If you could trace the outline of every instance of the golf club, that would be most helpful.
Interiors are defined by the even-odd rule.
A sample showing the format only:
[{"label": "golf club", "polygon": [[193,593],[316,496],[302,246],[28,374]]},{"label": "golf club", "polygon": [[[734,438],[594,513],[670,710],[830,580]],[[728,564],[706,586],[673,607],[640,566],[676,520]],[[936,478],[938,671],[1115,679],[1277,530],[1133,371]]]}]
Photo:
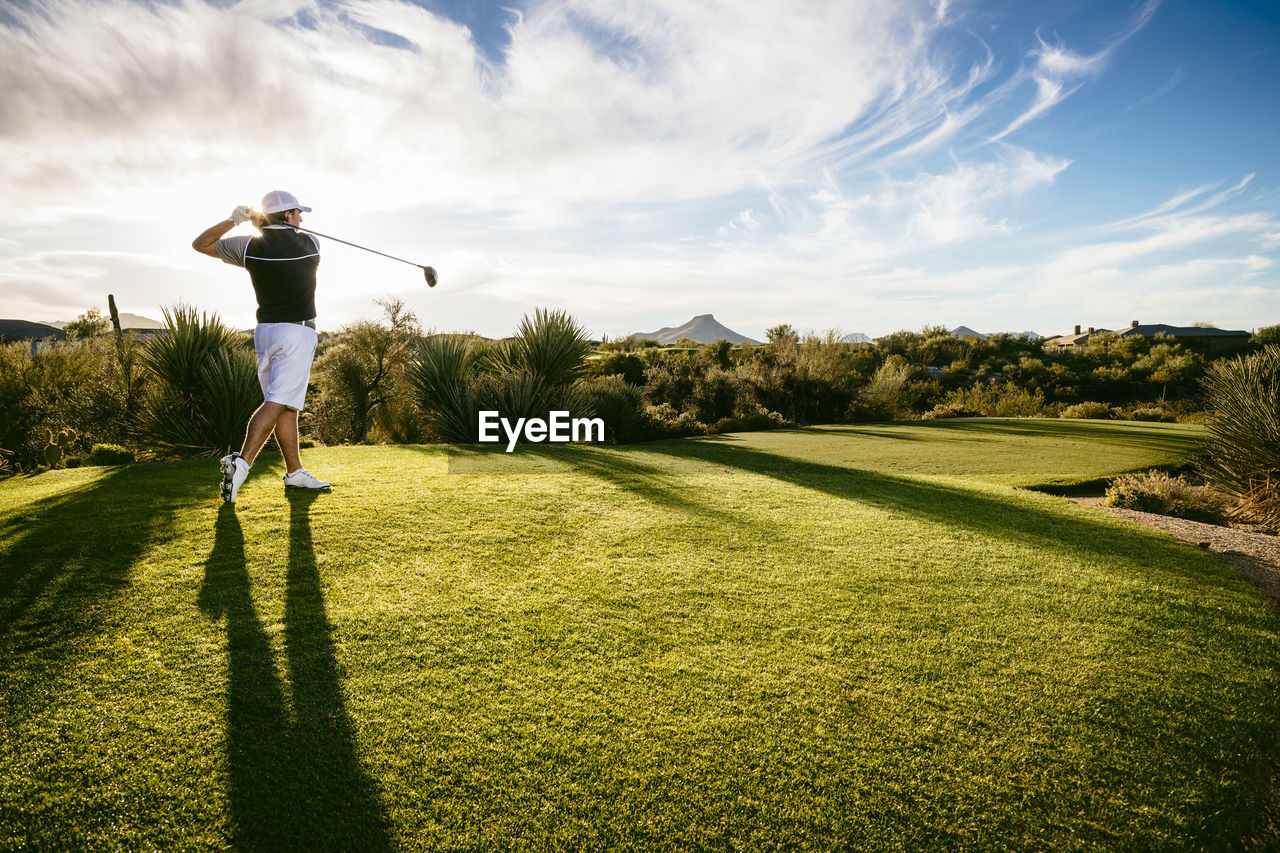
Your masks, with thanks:
[{"label": "golf club", "polygon": [[331,240],[359,249],[420,268],[424,273],[425,279],[429,287],[434,287],[437,282],[437,275],[435,269],[430,266],[422,265],[338,238],[334,237],[300,226],[293,226],[297,230],[312,234],[316,236]]}]

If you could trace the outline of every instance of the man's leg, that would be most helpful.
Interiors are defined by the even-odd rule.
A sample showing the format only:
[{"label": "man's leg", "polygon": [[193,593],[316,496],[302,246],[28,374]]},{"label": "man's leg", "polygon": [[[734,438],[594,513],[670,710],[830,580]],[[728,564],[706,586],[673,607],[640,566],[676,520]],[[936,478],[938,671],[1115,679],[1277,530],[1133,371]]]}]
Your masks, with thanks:
[{"label": "man's leg", "polygon": [[300,459],[298,426],[299,412],[291,408],[285,408],[277,417],[274,428],[277,443],[284,457],[286,468],[286,474],[295,472],[303,467]]},{"label": "man's leg", "polygon": [[[255,412],[249,422],[240,455],[248,464],[252,465],[258,454],[272,433],[283,413],[290,411],[284,404],[269,401],[265,401]],[[297,456],[296,410],[293,422],[294,457]]]},{"label": "man's leg", "polygon": [[264,401],[251,417],[246,430],[246,436],[240,452],[226,456],[221,460],[220,465],[223,476],[221,494],[223,502],[234,503],[240,487],[247,479],[249,468],[275,427],[276,421],[282,411],[286,409],[282,404]]}]

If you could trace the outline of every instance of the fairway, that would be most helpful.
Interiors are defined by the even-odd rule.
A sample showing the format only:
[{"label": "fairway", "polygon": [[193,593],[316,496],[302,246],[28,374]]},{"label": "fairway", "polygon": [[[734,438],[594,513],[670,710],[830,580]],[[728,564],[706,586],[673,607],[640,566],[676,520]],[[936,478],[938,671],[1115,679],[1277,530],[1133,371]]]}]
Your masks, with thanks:
[{"label": "fairway", "polygon": [[278,458],[256,465],[234,509],[219,504],[217,463],[209,460],[61,471],[0,481],[0,848],[112,850],[654,849],[921,850],[1224,849],[1252,832],[1277,737],[1280,619],[1259,594],[1210,554],[1109,515],[1021,487],[1070,484],[1182,459],[1202,433],[1186,424],[967,419],[748,433],[618,447],[520,447],[514,454],[437,446],[356,446],[303,451],[308,468],[334,485],[330,494],[285,497]]}]

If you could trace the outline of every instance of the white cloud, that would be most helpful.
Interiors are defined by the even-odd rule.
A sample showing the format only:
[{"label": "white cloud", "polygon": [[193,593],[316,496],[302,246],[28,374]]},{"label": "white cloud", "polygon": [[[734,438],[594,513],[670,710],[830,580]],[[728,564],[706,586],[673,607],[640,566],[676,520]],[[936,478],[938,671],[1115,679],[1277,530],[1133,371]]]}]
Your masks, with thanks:
[{"label": "white cloud", "polygon": [[[968,36],[964,6],[940,0],[816,0],[801,7],[762,0],[533,0],[510,18],[510,44],[498,59],[481,52],[466,27],[403,0],[142,3],[123,0],[50,0],[9,9],[0,25],[0,215],[8,242],[0,242],[0,315],[68,319],[113,292],[137,314],[183,299],[247,326],[253,318],[244,275],[191,253],[190,238],[236,205],[277,187],[293,190],[316,209],[307,222],[322,230],[441,268],[442,286],[427,293],[412,270],[341,247],[326,247],[318,302],[327,326],[374,313],[371,299],[391,292],[406,297],[428,325],[506,334],[524,312],[541,305],[569,308],[594,330],[613,334],[670,324],[685,313],[736,311],[747,335],[784,320],[808,327],[941,321],[947,309],[971,318],[1039,305],[1056,317],[1073,278],[1120,290],[1142,264],[1169,271],[1187,258],[1219,265],[1187,267],[1234,281],[1275,275],[1272,267],[1239,263],[1276,250],[1280,225],[1273,213],[1238,211],[1247,185],[1197,187],[1144,214],[1060,236],[1065,243],[1009,261],[980,258],[945,267],[933,255],[983,247],[1005,250],[1027,232],[1023,217],[1069,173],[1070,156],[1010,144],[1011,136],[1101,75],[1122,43],[1144,27],[1159,4],[1149,1],[1093,53],[1040,37],[1010,60]],[[1009,294],[1019,286],[1031,295],[1015,304]]]}]

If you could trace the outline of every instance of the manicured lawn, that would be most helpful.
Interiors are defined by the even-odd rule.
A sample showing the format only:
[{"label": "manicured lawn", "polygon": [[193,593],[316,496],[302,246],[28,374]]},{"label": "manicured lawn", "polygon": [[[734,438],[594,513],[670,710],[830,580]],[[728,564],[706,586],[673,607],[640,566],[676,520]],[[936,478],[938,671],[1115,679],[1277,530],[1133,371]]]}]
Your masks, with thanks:
[{"label": "manicured lawn", "polygon": [[1108,422],[964,420],[755,433],[618,448],[542,447],[507,453],[430,447],[349,447],[306,451],[307,466],[336,485],[329,495],[286,498],[278,461],[256,466],[235,510],[218,504],[216,463],[205,461],[63,471],[0,481],[0,848],[65,849],[777,849],[962,850],[1225,849],[1250,831],[1276,740],[1280,619],[1250,586],[1206,553],[1085,507],[1013,486],[1076,482],[1178,459],[1200,435],[1192,426]]}]

